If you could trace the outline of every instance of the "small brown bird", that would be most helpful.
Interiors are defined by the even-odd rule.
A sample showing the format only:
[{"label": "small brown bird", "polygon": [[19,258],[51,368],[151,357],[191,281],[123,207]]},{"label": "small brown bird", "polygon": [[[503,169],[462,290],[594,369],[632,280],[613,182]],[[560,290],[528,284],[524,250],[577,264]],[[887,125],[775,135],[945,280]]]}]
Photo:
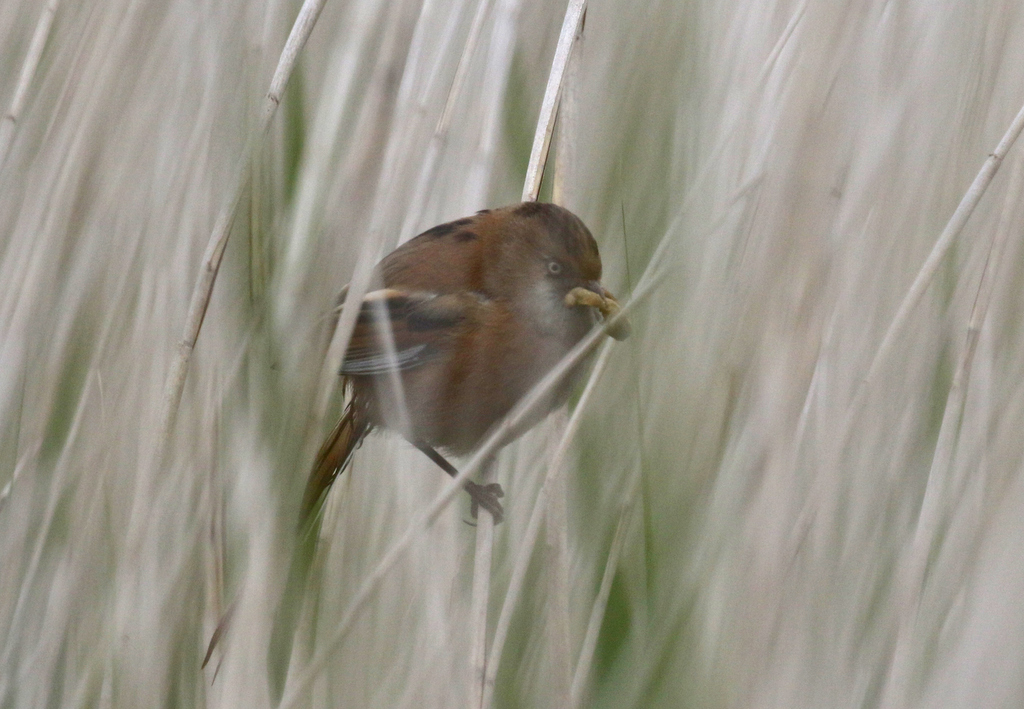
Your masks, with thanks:
[{"label": "small brown bird", "polygon": [[[377,426],[398,432],[453,477],[458,471],[437,451],[458,455],[471,451],[514,406],[597,322],[599,313],[606,316],[618,310],[617,302],[600,284],[602,265],[596,242],[583,222],[568,210],[553,204],[529,202],[493,210],[433,227],[393,251],[377,265],[371,291],[364,297],[340,373],[352,394],[342,417],[321,447],[307,483],[302,510],[304,521],[312,514],[337,475],[344,470],[358,444]],[[481,505],[501,521],[500,486],[466,482],[474,516]],[[566,400],[572,385],[569,377],[547,400],[536,416],[502,444],[510,442]],[[624,324],[611,334],[621,339],[628,333]]]}]

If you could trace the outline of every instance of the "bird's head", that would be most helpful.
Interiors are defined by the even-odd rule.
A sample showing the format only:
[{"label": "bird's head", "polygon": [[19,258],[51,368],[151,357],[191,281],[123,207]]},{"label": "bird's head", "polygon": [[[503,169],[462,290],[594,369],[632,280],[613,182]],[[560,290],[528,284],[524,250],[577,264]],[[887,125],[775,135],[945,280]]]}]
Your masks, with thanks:
[{"label": "bird's head", "polygon": [[[577,216],[565,208],[549,203],[526,202],[491,212],[496,223],[502,223],[500,243],[493,245],[501,254],[494,271],[488,275],[492,289],[528,312],[541,328],[561,332],[569,331],[576,340],[596,322],[599,315],[607,317],[619,307],[613,296],[601,284],[602,264],[597,244],[589,230]],[[626,331],[619,327],[620,334]]]}]

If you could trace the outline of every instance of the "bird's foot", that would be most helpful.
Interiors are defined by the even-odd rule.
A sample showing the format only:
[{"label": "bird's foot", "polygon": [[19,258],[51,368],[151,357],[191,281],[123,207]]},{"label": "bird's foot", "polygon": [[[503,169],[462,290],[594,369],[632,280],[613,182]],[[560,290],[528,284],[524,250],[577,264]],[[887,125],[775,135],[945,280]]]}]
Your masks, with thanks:
[{"label": "bird's foot", "polygon": [[465,487],[471,498],[471,515],[475,520],[478,516],[478,512],[481,507],[491,514],[496,525],[503,520],[503,508],[498,499],[505,495],[499,483],[493,483],[482,485],[466,480]]}]

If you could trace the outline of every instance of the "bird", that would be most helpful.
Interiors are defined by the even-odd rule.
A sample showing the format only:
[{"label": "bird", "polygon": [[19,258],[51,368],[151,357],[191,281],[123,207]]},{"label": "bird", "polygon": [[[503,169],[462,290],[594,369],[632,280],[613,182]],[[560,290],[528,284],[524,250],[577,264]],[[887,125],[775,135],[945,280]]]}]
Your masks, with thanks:
[{"label": "bird", "polygon": [[[362,300],[340,371],[348,401],[340,418],[319,449],[307,481],[300,513],[303,522],[315,515],[335,479],[349,465],[354,451],[372,430],[396,431],[452,477],[458,472],[445,456],[460,456],[472,451],[532,387],[595,325],[619,312],[617,300],[601,285],[602,265],[596,240],[580,218],[561,205],[539,202],[523,202],[447,222],[424,231],[385,256],[373,271],[370,288]],[[582,367],[578,366],[542,403],[535,414],[500,442],[505,446],[565,402]],[[482,506],[500,523],[503,513],[500,485],[465,482],[474,518]],[[608,333],[620,340],[628,336],[628,323],[618,317]],[[347,301],[347,285],[339,294],[337,314]]]}]

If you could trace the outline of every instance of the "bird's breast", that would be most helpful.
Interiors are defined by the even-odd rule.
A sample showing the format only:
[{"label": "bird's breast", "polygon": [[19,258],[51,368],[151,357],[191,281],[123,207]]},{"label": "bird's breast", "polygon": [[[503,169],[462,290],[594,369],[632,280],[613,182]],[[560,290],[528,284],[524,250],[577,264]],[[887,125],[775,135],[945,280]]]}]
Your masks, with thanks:
[{"label": "bird's breast", "polygon": [[[411,435],[436,447],[458,454],[470,451],[576,343],[589,328],[587,309],[553,308],[551,293],[536,293],[536,299],[527,310],[509,302],[495,301],[480,318],[460,330],[430,362],[401,372],[400,377],[378,376],[362,384],[365,398],[372,400],[371,410],[375,423],[394,429],[411,426]],[[524,430],[565,400],[571,385],[569,381],[548,397]]]}]

